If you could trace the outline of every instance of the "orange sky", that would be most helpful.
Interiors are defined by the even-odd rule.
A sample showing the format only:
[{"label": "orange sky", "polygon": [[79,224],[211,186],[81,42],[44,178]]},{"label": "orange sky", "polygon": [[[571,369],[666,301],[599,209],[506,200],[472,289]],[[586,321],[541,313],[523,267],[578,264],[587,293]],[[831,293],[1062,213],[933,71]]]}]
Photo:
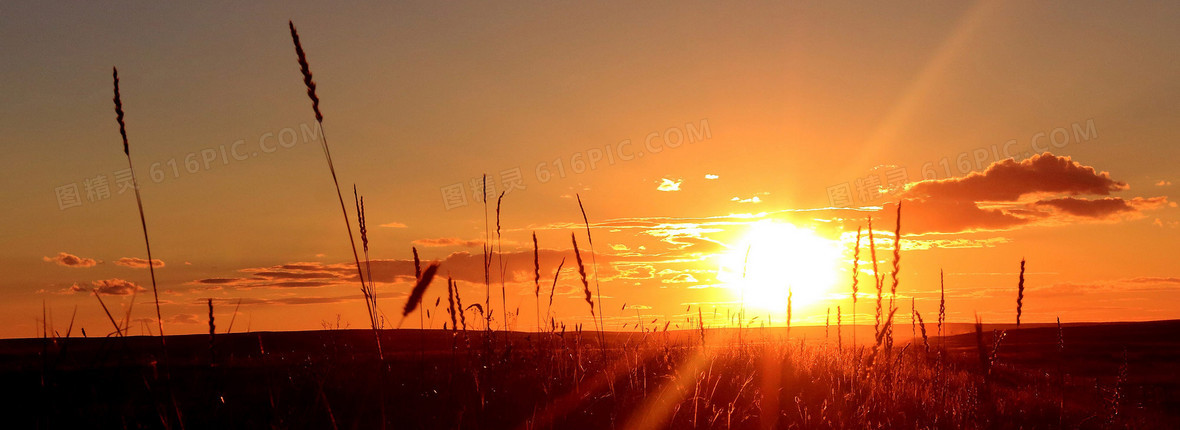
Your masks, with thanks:
[{"label": "orange sky", "polygon": [[[776,325],[784,321],[781,291],[797,291],[796,323],[822,323],[827,307],[849,309],[851,257],[857,229],[873,215],[882,274],[891,271],[895,202],[902,201],[902,254],[898,299],[936,315],[939,270],[945,270],[950,321],[1012,322],[1020,258],[1028,258],[1025,322],[1180,318],[1170,294],[1180,283],[1175,266],[1180,218],[1171,197],[1178,107],[1177,6],[975,4],[911,5],[704,3],[603,5],[359,4],[338,8],[296,2],[245,6],[205,5],[4,5],[0,75],[9,85],[1,104],[4,194],[0,337],[33,336],[44,304],[63,333],[73,312],[92,337],[112,331],[90,289],[101,288],[113,313],[122,314],[136,288],[135,321],[155,317],[134,198],[120,183],[125,165],[111,103],[110,66],[118,65],[131,145],[158,269],[161,306],[169,334],[206,332],[204,299],[216,298],[218,325],[224,328],[240,298],[234,330],[315,329],[338,316],[356,329],[368,325],[338,207],[285,24],[291,18],[299,27],[322,102],[325,126],[342,186],[356,185],[364,195],[380,305],[394,325],[409,288],[411,246],[459,282],[464,303],[483,303],[484,206],[477,200],[480,175],[487,173],[497,194],[516,183],[503,199],[501,230],[507,295],[513,329],[536,328],[531,232],[537,233],[544,294],[562,257],[567,257],[552,309],[560,322],[590,322],[571,254],[571,232],[591,260],[575,195],[581,195],[590,219],[608,329],[644,320],[682,321],[687,306],[718,312],[717,324],[745,298]],[[494,274],[494,325],[501,326],[498,273]],[[426,295],[429,310],[440,293],[445,307],[445,284],[437,283]],[[748,248],[751,255],[745,283],[736,274]],[[872,307],[861,301],[859,321],[869,321]],[[860,292],[874,293],[865,270]],[[872,266],[865,248],[860,267]]]}]

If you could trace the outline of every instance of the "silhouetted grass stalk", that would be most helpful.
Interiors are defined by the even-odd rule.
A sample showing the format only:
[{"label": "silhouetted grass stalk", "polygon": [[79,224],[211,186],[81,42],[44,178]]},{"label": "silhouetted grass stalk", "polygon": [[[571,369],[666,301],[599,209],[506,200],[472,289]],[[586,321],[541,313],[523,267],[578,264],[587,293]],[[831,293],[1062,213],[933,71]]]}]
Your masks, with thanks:
[{"label": "silhouetted grass stalk", "polygon": [[[158,326],[161,351],[160,363],[163,373],[164,384],[179,425],[183,430],[183,418],[175,399],[175,395],[167,381],[169,377],[166,341],[160,307],[157,283],[154,271],[155,262],[152,255],[141,195],[129,150],[129,144],[127,136],[118,78],[117,69],[113,67],[114,104],[124,151],[131,174],[132,184],[136,199],[141,225],[144,235],[147,258],[147,263],[151,280]],[[170,428],[172,423],[166,418],[162,420],[165,427]]]},{"label": "silhouetted grass stalk", "polygon": [[370,260],[368,250],[368,243],[365,210],[363,196],[359,196],[356,187],[354,183],[354,202],[356,206],[359,233],[361,237],[363,251],[365,258],[365,274],[367,278],[361,277],[363,295],[367,303],[367,307],[371,324],[375,329],[380,327],[375,290],[372,279],[372,273]]},{"label": "silhouetted grass stalk", "polygon": [[539,282],[540,278],[539,261],[539,248],[535,230],[532,234],[532,239],[534,247],[534,283],[535,288],[534,292],[536,305],[535,312],[537,329],[538,333],[542,330],[541,325],[541,321],[539,309],[539,302],[540,286]]},{"label": "silhouetted grass stalk", "polygon": [[919,311],[915,309],[914,314],[916,316],[922,337],[925,355],[929,353],[929,344],[927,335],[927,331],[925,326],[924,321]]},{"label": "silhouetted grass stalk", "polygon": [[243,300],[239,299],[236,304],[232,315],[231,316],[231,320],[227,328],[226,334],[231,333],[233,325],[236,320],[236,316],[240,307],[242,301]]},{"label": "silhouetted grass stalk", "polygon": [[[581,282],[583,286],[584,298],[590,308],[592,320],[596,326],[596,330],[598,335],[600,350],[604,357],[606,353],[606,347],[603,333],[603,329],[596,318],[596,314],[594,305],[588,283],[587,276],[582,258],[576,240],[576,233],[571,233],[571,237]],[[613,393],[613,381],[610,385]],[[599,307],[601,310],[601,302],[599,302]],[[581,335],[579,328],[579,340]],[[598,312],[600,315],[602,312]]]},{"label": "silhouetted grass stalk", "polygon": [[1026,261],[1022,258],[1020,265],[1020,270],[1018,284],[1018,292],[1016,308],[1016,325],[1019,329],[1021,322],[1022,310],[1025,286],[1025,269]]},{"label": "silhouetted grass stalk", "polygon": [[877,292],[876,312],[874,329],[876,337],[880,336],[883,313],[883,281],[880,275],[878,265],[876,254],[875,242],[871,216],[868,219],[868,230],[870,250],[870,257],[872,261],[872,268],[874,275],[874,281]]},{"label": "silhouetted grass stalk", "polygon": [[[438,262],[434,262],[429,265],[422,273],[411,292],[403,309],[402,316],[402,320],[414,310],[418,307],[427,289],[440,266]],[[401,321],[397,326],[401,327]]]},{"label": "silhouetted grass stalk", "polygon": [[916,307],[915,298],[911,297],[911,328],[912,332],[911,339],[916,339],[916,323],[917,325],[916,318]]},{"label": "silhouetted grass stalk", "polygon": [[880,329],[876,332],[874,345],[868,359],[868,362],[871,367],[875,363],[878,352],[884,344],[884,341],[890,327],[893,323],[893,318],[897,309],[895,308],[891,310]]},{"label": "silhouetted grass stalk", "polygon": [[[587,232],[587,237],[591,252],[591,258],[593,266],[593,271],[596,293],[600,309],[604,309],[597,269],[596,252],[593,243],[592,235],[588,221],[588,217],[583,204],[580,198],[580,194],[576,194],[577,201],[584,221],[584,225]],[[605,329],[603,320],[605,311],[601,311],[598,316],[598,319],[600,343],[602,343],[604,348],[605,339],[602,331]]]},{"label": "silhouetted grass stalk", "polygon": [[[115,321],[104,302],[101,298],[100,294],[97,288],[92,290],[95,296],[98,300],[104,312],[108,317],[110,321],[115,329],[115,334],[120,337],[124,336],[123,330],[117,322]],[[41,322],[44,324],[44,321]]]},{"label": "silhouetted grass stalk", "polygon": [[507,331],[509,330],[507,312],[508,307],[506,299],[505,272],[506,267],[503,261],[503,255],[501,235],[501,214],[502,200],[507,191],[503,191],[498,197],[496,207],[496,237],[497,241],[496,246],[497,263],[500,280],[501,291],[502,295],[502,311],[505,336],[507,342]]},{"label": "silhouetted grass stalk", "polygon": [[486,329],[489,333],[492,329],[491,322],[492,315],[490,307],[490,271],[492,255],[489,253],[494,251],[490,249],[490,232],[487,199],[487,173],[482,175],[482,182],[481,199],[484,207],[485,223],[485,238],[483,246],[483,258],[485,286],[485,302],[483,308],[483,313],[486,320]]},{"label": "silhouetted grass stalk", "polygon": [[214,317],[213,298],[207,298],[208,314],[209,342],[210,365],[215,364],[215,336],[216,334]]},{"label": "silhouetted grass stalk", "polygon": [[561,271],[566,260],[563,256],[555,272],[553,282],[548,300],[547,310],[546,315],[550,318],[551,326],[555,326],[555,319],[552,315],[552,306],[556,288],[556,285],[559,279]]},{"label": "silhouetted grass stalk", "polygon": [[856,306],[858,299],[859,273],[859,265],[862,231],[861,227],[858,226],[856,241],[853,258],[852,279],[852,320],[853,342],[854,348],[856,344]]},{"label": "silhouetted grass stalk", "polygon": [[[304,81],[317,123],[320,128],[322,148],[324,153],[338,198],[346,228],[350,245],[358,275],[362,285],[362,293],[368,294],[363,271],[355,244],[355,240],[335,169],[322,121],[323,117],[319,107],[319,99],[316,93],[316,86],[297,32],[293,22],[289,21],[289,28]],[[375,338],[379,357],[383,357],[380,337],[375,319],[371,323]],[[367,299],[366,305],[370,314],[375,316],[375,311],[371,300]]]},{"label": "silhouetted grass stalk", "polygon": [[[897,205],[894,235],[894,240],[892,269],[891,276],[892,280],[890,298],[890,309],[896,309],[895,300],[899,283],[901,240],[900,228],[901,224],[901,209],[902,205],[900,200]],[[887,350],[891,350],[894,344],[893,327],[892,325],[888,334],[887,343]]]},{"label": "silhouetted grass stalk", "polygon": [[451,327],[452,331],[457,331],[459,327],[458,315],[456,314],[455,287],[453,281],[449,276],[447,280],[448,292],[448,311],[451,321]]},{"label": "silhouetted grass stalk", "polygon": [[155,260],[153,259],[148,234],[140,190],[135,173],[135,171],[129,151],[129,144],[126,129],[119,87],[119,80],[117,72],[117,68],[113,68],[114,102],[120,134],[122,138],[124,152],[127,159],[132,181],[132,186],[136,199],[139,216],[144,236],[148,262],[149,273],[151,279],[161,345],[165,345],[163,326],[159,303],[157,282],[154,272]]},{"label": "silhouetted grass stalk", "polygon": [[943,347],[945,345],[944,334],[944,326],[946,318],[945,285],[945,280],[944,271],[940,268],[940,299],[938,319],[938,334],[940,338],[940,343]]},{"label": "silhouetted grass stalk", "polygon": [[458,312],[463,331],[466,332],[467,328],[466,320],[465,315],[465,309],[462,304],[460,290],[457,281],[454,281],[453,284],[454,294],[456,305],[456,311]]},{"label": "silhouetted grass stalk", "polygon": [[571,238],[580,277],[583,286],[584,300],[588,305],[591,313],[592,319],[597,329],[598,321],[596,314],[593,298],[588,283],[587,276],[584,265],[576,239],[576,234],[571,232]]},{"label": "silhouetted grass stalk", "polygon": [[[414,266],[414,270],[415,282],[417,282],[421,279],[422,273],[420,259],[418,252],[416,247],[412,247],[413,262]],[[425,329],[425,317],[423,313],[423,309],[419,309],[420,327],[421,328]]]}]

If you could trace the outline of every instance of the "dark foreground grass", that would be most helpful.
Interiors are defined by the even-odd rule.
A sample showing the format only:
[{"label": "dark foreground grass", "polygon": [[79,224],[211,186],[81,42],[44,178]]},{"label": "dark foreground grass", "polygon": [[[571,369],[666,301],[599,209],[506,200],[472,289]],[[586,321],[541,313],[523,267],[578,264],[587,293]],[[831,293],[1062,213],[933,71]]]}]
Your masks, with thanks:
[{"label": "dark foreground grass", "polygon": [[[187,428],[378,428],[383,400],[388,427],[400,428],[1012,428],[1176,428],[1180,348],[1176,335],[1180,322],[1066,327],[1065,380],[1059,376],[1056,328],[1009,330],[989,374],[981,373],[973,334],[948,337],[943,359],[938,349],[898,346],[890,356],[880,353],[869,363],[870,347],[837,349],[834,339],[784,340],[785,330],[747,330],[740,344],[734,331],[709,331],[703,346],[697,331],[606,334],[605,358],[592,333],[512,334],[506,344],[502,333],[399,330],[382,331],[386,360],[378,360],[371,330],[349,330],[217,335],[211,356],[208,336],[170,336],[168,343],[172,387]],[[161,428],[168,404],[153,358],[160,344],[153,337],[30,339],[1,341],[0,368],[16,428]],[[796,327],[796,335],[813,333]]]}]

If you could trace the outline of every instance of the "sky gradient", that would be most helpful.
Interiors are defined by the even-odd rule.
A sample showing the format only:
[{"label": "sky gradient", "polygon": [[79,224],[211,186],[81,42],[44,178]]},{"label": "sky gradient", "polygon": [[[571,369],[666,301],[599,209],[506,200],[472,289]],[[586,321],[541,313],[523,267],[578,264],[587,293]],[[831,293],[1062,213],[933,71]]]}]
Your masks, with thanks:
[{"label": "sky gradient", "polygon": [[[121,316],[135,294],[133,334],[154,317],[142,235],[132,194],[123,184],[126,166],[111,101],[111,66],[118,66],[131,150],[141,187],[168,334],[205,332],[205,299],[214,298],[220,327],[233,317],[236,330],[311,330],[338,319],[360,329],[368,322],[320,141],[327,135],[342,186],[365,195],[373,273],[381,306],[392,326],[412,284],[411,246],[459,282],[464,303],[484,302],[482,256],[487,230],[502,256],[511,328],[536,329],[532,233],[539,239],[542,294],[548,294],[557,264],[566,257],[552,308],[558,322],[590,323],[572,253],[571,232],[600,281],[608,330],[639,322],[683,322],[686,307],[718,310],[717,325],[750,293],[764,319],[780,325],[785,318],[777,290],[798,294],[795,323],[823,323],[826,308],[848,310],[855,232],[873,216],[882,276],[890,276],[896,204],[902,202],[902,257],[898,297],[927,315],[937,314],[939,271],[945,271],[949,321],[1013,322],[1019,260],[1028,259],[1025,322],[1142,320],[1180,318],[1170,301],[1179,285],[1180,215],[1173,200],[1180,109],[1179,6],[1091,2],[864,5],[860,3],[678,3],[608,4],[357,3],[342,7],[302,2],[192,5],[121,2],[98,5],[6,4],[0,7],[0,80],[6,83],[0,111],[4,210],[0,215],[0,337],[38,336],[43,302],[62,333],[76,308],[76,325],[99,337],[113,330],[90,290],[98,288],[111,311]],[[323,129],[316,127],[287,30],[287,19],[297,24],[322,99]],[[478,189],[485,172],[496,195],[505,190],[497,242],[494,196],[487,224]],[[862,272],[860,322],[870,321],[872,287]],[[595,267],[575,196],[581,196],[592,229]],[[499,271],[495,271],[492,306],[500,328]],[[445,283],[427,291],[427,310],[440,295],[446,306]],[[448,317],[436,315],[426,324],[439,329]],[[739,276],[748,249],[747,283]],[[860,268],[872,266],[863,248]]]}]

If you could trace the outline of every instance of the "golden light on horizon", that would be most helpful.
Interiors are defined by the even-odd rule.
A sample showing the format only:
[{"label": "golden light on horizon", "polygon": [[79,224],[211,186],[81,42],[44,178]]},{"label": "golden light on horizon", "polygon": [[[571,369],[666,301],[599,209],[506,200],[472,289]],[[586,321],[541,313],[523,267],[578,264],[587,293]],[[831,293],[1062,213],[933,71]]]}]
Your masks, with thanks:
[{"label": "golden light on horizon", "polygon": [[723,284],[734,302],[745,308],[751,316],[766,312],[773,314],[776,321],[785,317],[789,289],[793,294],[793,319],[797,321],[813,311],[810,307],[824,298],[837,284],[841,259],[841,251],[838,242],[822,237],[813,230],[777,220],[766,220],[751,224],[745,235],[720,257],[717,279]]}]

